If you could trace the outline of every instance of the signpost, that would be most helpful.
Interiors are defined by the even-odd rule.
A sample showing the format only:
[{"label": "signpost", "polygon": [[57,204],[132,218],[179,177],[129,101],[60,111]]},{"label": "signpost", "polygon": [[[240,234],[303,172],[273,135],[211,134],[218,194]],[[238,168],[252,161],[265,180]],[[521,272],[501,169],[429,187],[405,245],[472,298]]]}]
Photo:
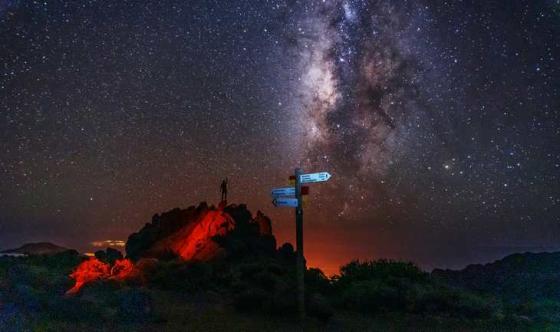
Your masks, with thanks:
[{"label": "signpost", "polygon": [[298,205],[298,200],[295,198],[274,198],[272,202],[275,207],[297,207]]},{"label": "signpost", "polygon": [[290,196],[295,196],[295,187],[286,187],[282,188],[276,188],[272,190],[271,194],[273,197]]},{"label": "signpost", "polygon": [[[327,172],[320,172],[318,173],[302,174],[300,177],[300,182],[303,183],[309,183],[324,182],[329,180],[331,176],[331,174]],[[296,178],[296,183],[297,181],[297,176]]]},{"label": "signpost", "polygon": [[305,183],[314,183],[327,181],[331,178],[331,174],[327,172],[304,174],[300,168],[296,168],[294,176],[290,176],[290,182],[294,181],[294,187],[274,188],[271,193],[272,197],[274,198],[272,202],[275,207],[295,207],[296,227],[297,279],[298,291],[298,310],[302,321],[305,317],[304,281],[305,264],[303,241],[303,196],[309,194],[309,187],[301,185]]},{"label": "signpost", "polygon": [[[294,196],[296,195],[295,186],[294,187],[274,188],[271,192],[272,197],[277,198],[279,197]],[[307,186],[302,186],[301,189],[301,195],[305,196],[309,194],[309,187]],[[295,185],[295,181],[294,184]]]}]

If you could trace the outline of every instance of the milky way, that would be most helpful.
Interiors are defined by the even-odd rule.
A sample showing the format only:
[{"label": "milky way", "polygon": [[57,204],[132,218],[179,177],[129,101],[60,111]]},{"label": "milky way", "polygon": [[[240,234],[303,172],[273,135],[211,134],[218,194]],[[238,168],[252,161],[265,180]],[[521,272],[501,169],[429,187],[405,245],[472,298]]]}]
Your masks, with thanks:
[{"label": "milky way", "polygon": [[0,1],[0,248],[28,241],[50,240],[83,249],[90,243],[122,240],[149,220],[153,213],[219,199],[218,185],[224,176],[229,176],[233,202],[248,202],[250,210],[262,210],[272,218],[279,241],[293,240],[293,211],[272,208],[268,191],[274,186],[283,186],[296,165],[308,171],[330,171],[334,176],[327,184],[313,185],[305,212],[307,259],[335,273],[338,265],[353,258],[389,257],[414,260],[425,267],[452,266],[493,259],[513,251],[558,249],[560,234],[558,177],[560,170],[560,125],[559,18],[557,1],[468,2],[347,0],[343,1],[207,1],[131,2],[127,1],[33,2]]},{"label": "milky way", "polygon": [[[392,155],[396,152],[395,146],[404,133],[403,123],[411,113],[417,113],[415,102],[417,82],[413,72],[407,68],[414,64],[414,59],[408,59],[401,48],[396,35],[406,35],[406,26],[400,22],[402,13],[395,13],[396,9],[386,4],[355,9],[349,2],[340,2],[330,8],[320,8],[316,21],[311,20],[312,41],[303,41],[304,74],[302,80],[303,108],[308,118],[304,118],[305,130],[309,144],[309,153],[328,161],[328,154],[347,160],[346,171],[366,173],[383,172]],[[322,149],[327,155],[319,156]],[[391,19],[378,19],[387,17]]]},{"label": "milky way", "polygon": [[347,217],[363,217],[359,212],[371,213],[362,208],[362,201],[384,192],[382,188],[372,190],[376,183],[381,183],[393,166],[404,157],[411,158],[415,152],[410,142],[423,133],[421,128],[429,111],[423,106],[421,93],[423,73],[417,57],[425,56],[422,43],[416,41],[419,23],[428,15],[424,8],[412,5],[395,5],[385,2],[340,1],[331,3],[321,3],[305,14],[295,32],[298,39],[297,48],[302,76],[293,87],[301,93],[301,103],[296,106],[302,113],[301,131],[305,147],[302,158],[306,167],[313,169],[329,169],[335,172],[339,181],[332,189],[348,199],[337,199],[339,215]]}]

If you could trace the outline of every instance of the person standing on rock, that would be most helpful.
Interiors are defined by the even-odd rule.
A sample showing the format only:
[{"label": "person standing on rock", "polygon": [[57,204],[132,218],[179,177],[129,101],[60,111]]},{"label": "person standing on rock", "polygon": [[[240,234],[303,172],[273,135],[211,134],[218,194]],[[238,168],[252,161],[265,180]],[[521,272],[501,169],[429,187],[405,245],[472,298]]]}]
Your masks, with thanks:
[{"label": "person standing on rock", "polygon": [[227,176],[222,182],[220,186],[221,194],[221,202],[227,202],[228,185],[228,181]]}]

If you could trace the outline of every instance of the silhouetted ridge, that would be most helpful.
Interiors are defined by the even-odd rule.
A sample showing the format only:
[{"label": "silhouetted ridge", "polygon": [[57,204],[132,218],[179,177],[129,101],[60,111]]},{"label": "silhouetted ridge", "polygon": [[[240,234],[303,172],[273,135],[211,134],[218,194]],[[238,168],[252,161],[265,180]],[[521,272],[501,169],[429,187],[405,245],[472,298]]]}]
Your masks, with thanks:
[{"label": "silhouetted ridge", "polygon": [[5,250],[0,252],[0,253],[4,253],[32,255],[50,255],[59,253],[64,252],[70,250],[70,249],[63,247],[57,245],[49,242],[40,242],[38,243],[31,243],[25,244],[18,248]]},{"label": "silhouetted ridge", "polygon": [[130,235],[126,244],[126,252],[128,257],[134,260],[142,258],[162,258],[178,256],[186,260],[198,260],[205,261],[221,257],[231,257],[251,255],[274,255],[276,251],[276,241],[272,233],[271,220],[259,211],[254,218],[251,213],[244,204],[237,205],[232,204],[222,208],[216,208],[203,202],[196,206],[191,206],[186,209],[177,208],[161,214],[154,215],[151,222],[146,224],[139,232]]},{"label": "silhouetted ridge", "polygon": [[560,252],[552,253],[533,253],[513,254],[495,262],[486,264],[475,264],[458,271],[435,269],[432,274],[452,285],[492,294],[509,299],[514,302],[549,299],[560,300],[560,256]]}]

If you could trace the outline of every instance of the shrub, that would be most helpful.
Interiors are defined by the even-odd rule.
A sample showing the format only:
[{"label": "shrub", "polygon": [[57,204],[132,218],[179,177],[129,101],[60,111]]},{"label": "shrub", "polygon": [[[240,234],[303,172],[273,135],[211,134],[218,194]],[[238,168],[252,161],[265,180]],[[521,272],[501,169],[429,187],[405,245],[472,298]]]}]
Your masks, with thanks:
[{"label": "shrub", "polygon": [[320,269],[316,268],[311,268],[305,271],[305,286],[306,290],[313,293],[317,293],[326,295],[332,293],[332,285],[330,280]]},{"label": "shrub", "polygon": [[0,304],[0,331],[12,332],[21,331],[25,331],[29,330],[28,324],[26,315],[13,303],[7,304]]},{"label": "shrub", "polygon": [[234,305],[237,310],[245,312],[252,312],[269,309],[268,308],[267,302],[269,298],[269,294],[262,289],[256,288],[248,288],[235,295],[234,300]]},{"label": "shrub", "polygon": [[339,304],[348,309],[355,311],[367,313],[374,313],[401,310],[405,307],[404,297],[399,295],[398,290],[381,281],[375,280],[364,280],[362,281],[356,281],[346,286],[340,293],[338,297]]},{"label": "shrub", "polygon": [[189,292],[193,292],[199,290],[213,289],[213,270],[211,264],[202,262],[184,262],[180,260],[172,260],[170,261],[162,261],[158,262],[156,267],[146,274],[148,284],[161,289],[172,290],[180,290]]},{"label": "shrub", "polygon": [[118,260],[123,258],[123,257],[122,253],[118,250],[108,247],[105,251],[101,250],[96,251],[95,253],[95,257],[101,261],[109,264],[112,265]]},{"label": "shrub", "polygon": [[257,259],[259,260],[234,265],[232,273],[232,279],[231,283],[234,294],[234,305],[238,310],[243,311],[262,312],[272,314],[278,314],[283,315],[295,312],[295,271],[274,261],[266,259]]},{"label": "shrub", "polygon": [[421,270],[411,262],[399,262],[387,260],[369,261],[362,262],[355,260],[342,267],[340,276],[336,278],[339,285],[344,286],[345,284],[357,281],[372,280],[383,280],[389,283],[400,280],[406,280],[417,283],[424,283],[428,281],[429,275]]},{"label": "shrub", "polygon": [[334,315],[334,310],[328,298],[318,293],[311,293],[307,292],[306,301],[306,311],[309,316],[316,317],[323,321],[327,320]]},{"label": "shrub", "polygon": [[482,297],[473,293],[450,288],[431,279],[430,275],[418,269],[414,264],[382,260],[361,262],[354,261],[341,268],[341,275],[334,279],[334,301],[340,307],[354,311],[373,314],[391,312],[402,312],[439,315],[450,315],[468,318],[486,318],[491,316],[496,312],[497,306],[491,299]]},{"label": "shrub", "polygon": [[465,291],[457,289],[453,289],[443,286],[431,286],[423,289],[422,292],[416,294],[414,311],[418,313],[447,315],[451,315],[466,318],[490,318],[496,311],[496,304],[490,299]]},{"label": "shrub", "polygon": [[545,299],[538,301],[530,301],[524,302],[518,305],[513,309],[518,315],[530,317],[539,321],[549,322],[556,323],[560,322],[560,302],[552,300]]},{"label": "shrub", "polygon": [[140,288],[124,288],[126,289],[119,290],[117,294],[118,300],[118,317],[128,322],[145,322],[152,318],[153,310],[153,302],[149,294],[144,290]]}]

